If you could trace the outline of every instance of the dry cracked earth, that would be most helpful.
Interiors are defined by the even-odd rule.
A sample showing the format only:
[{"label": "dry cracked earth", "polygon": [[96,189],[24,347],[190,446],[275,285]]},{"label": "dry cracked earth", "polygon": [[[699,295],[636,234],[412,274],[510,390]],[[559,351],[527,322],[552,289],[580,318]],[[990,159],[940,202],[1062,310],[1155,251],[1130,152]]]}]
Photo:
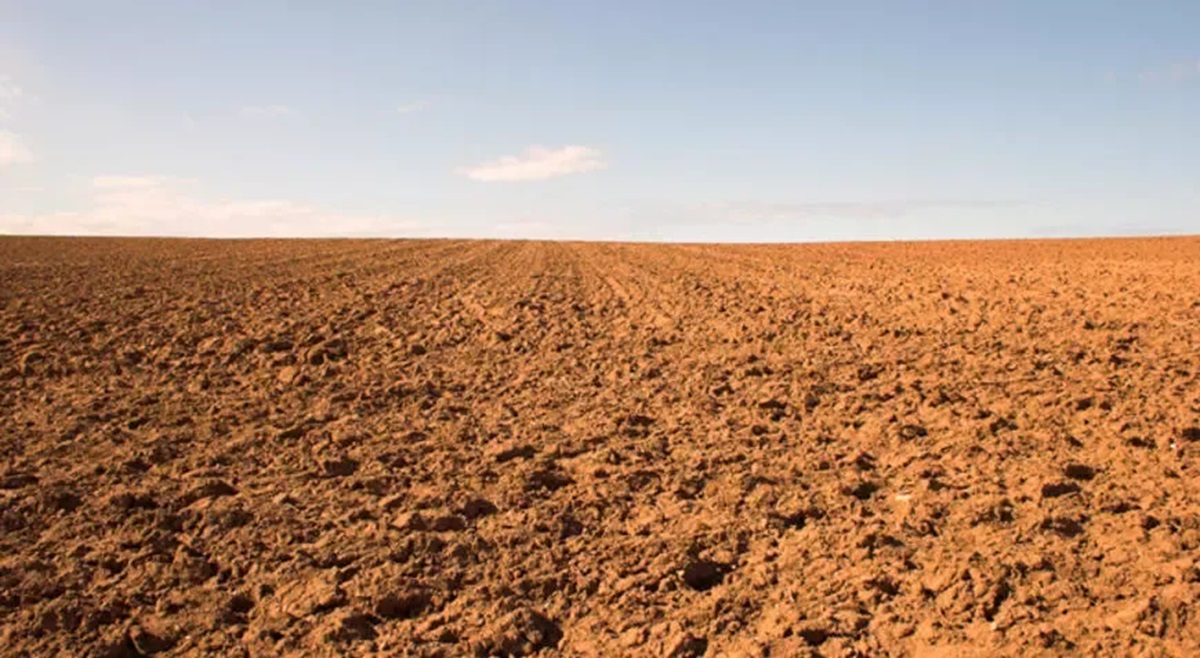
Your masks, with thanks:
[{"label": "dry cracked earth", "polygon": [[737,246],[438,241],[229,241],[2,238],[0,255],[0,654],[7,656],[789,656],[1198,655],[1200,643],[1200,238],[1031,242]]}]

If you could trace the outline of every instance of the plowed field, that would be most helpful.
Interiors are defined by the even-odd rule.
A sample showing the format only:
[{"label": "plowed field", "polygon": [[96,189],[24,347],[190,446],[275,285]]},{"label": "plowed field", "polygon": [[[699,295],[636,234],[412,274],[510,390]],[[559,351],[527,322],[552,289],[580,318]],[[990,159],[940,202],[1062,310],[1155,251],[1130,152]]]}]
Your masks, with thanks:
[{"label": "plowed field", "polygon": [[4,656],[559,655],[742,656],[1198,655],[1200,641],[1200,239],[771,246],[725,246],[436,241],[225,241],[3,238],[0,248],[0,652]]}]

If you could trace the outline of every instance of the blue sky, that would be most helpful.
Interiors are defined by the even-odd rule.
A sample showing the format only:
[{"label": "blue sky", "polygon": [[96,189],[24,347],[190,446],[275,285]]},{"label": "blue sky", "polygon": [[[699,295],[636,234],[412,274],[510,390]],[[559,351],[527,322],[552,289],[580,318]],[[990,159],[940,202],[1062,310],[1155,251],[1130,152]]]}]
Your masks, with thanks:
[{"label": "blue sky", "polygon": [[693,241],[783,241],[1200,233],[1200,3],[1182,2],[648,2],[476,1],[378,2],[66,0],[0,0],[0,233],[525,237]]}]

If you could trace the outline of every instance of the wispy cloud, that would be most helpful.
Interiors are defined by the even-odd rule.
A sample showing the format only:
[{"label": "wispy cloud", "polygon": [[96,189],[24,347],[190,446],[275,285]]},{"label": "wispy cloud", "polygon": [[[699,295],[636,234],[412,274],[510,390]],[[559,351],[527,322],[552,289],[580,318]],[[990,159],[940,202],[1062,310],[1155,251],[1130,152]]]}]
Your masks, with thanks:
[{"label": "wispy cloud", "polygon": [[421,222],[392,216],[347,214],[287,200],[230,200],[205,198],[192,192],[193,182],[169,176],[98,176],[91,181],[92,203],[84,211],[29,215],[0,215],[0,233],[76,235],[126,235],[235,237],[402,236],[422,230]]},{"label": "wispy cloud", "polygon": [[873,219],[896,218],[917,212],[929,210],[1001,208],[1019,204],[1013,201],[987,200],[934,200],[839,201],[821,202],[730,202],[703,204],[697,214],[715,219],[739,222],[766,222],[800,220],[819,218]]},{"label": "wispy cloud", "polygon": [[481,234],[487,237],[493,237],[503,239],[563,239],[569,237],[571,227],[555,222],[530,219],[516,219],[518,220],[501,222],[493,226],[490,232],[484,230]]},{"label": "wispy cloud", "polygon": [[531,146],[519,155],[503,157],[497,160],[455,170],[459,174],[474,180],[488,182],[510,182],[543,180],[561,176],[603,169],[607,166],[599,150],[585,146],[570,145],[559,148],[549,148],[541,146]]},{"label": "wispy cloud", "polygon": [[0,167],[31,162],[35,159],[33,153],[29,147],[25,145],[21,138],[12,132],[0,130]]},{"label": "wispy cloud", "polygon": [[431,106],[431,102],[427,100],[420,100],[398,105],[395,112],[402,115],[417,113],[429,108]]},{"label": "wispy cloud", "polygon": [[6,121],[12,119],[16,111],[16,106],[26,98],[25,91],[7,76],[0,76],[0,120]]},{"label": "wispy cloud", "polygon": [[765,235],[766,229],[774,232],[805,231],[817,227],[822,230],[839,227],[880,228],[903,232],[909,218],[920,216],[924,219],[934,216],[947,217],[959,212],[963,214],[994,211],[1006,211],[1039,204],[1037,200],[898,199],[893,200],[772,201],[768,200],[732,200],[702,203],[673,201],[631,200],[615,205],[604,212],[605,228],[628,236],[643,235],[673,236],[672,239],[686,239],[688,230],[712,230],[747,231],[746,235]]},{"label": "wispy cloud", "polygon": [[273,104],[271,105],[261,105],[245,106],[241,108],[240,114],[245,117],[268,118],[285,118],[297,116],[299,114],[296,109],[286,105],[280,104]]},{"label": "wispy cloud", "polygon": [[24,92],[9,76],[0,76],[0,100],[10,101],[19,99],[24,96]]},{"label": "wispy cloud", "polygon": [[1200,78],[1200,58],[1192,60],[1175,62],[1161,67],[1143,71],[1138,75],[1141,81],[1154,84],[1175,84],[1194,79]]},{"label": "wispy cloud", "polygon": [[169,185],[180,183],[191,182],[186,179],[164,176],[139,176],[117,175],[105,175],[92,178],[92,187],[97,190],[107,191],[112,190],[124,191],[135,190],[143,190],[155,188],[163,188]]}]

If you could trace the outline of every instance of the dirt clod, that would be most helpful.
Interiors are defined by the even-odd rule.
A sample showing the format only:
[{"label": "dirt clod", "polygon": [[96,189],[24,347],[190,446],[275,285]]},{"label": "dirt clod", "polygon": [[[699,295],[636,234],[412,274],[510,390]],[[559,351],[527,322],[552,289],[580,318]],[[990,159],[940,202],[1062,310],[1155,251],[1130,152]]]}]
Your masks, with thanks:
[{"label": "dirt clod", "polygon": [[670,658],[703,658],[706,654],[708,650],[708,640],[702,637],[698,637],[689,633],[685,633],[668,649],[667,656]]},{"label": "dirt clod", "polygon": [[275,593],[270,606],[277,612],[292,618],[303,618],[318,612],[336,607],[342,602],[343,597],[333,573],[324,572],[296,579],[288,583]]},{"label": "dirt clod", "polygon": [[129,637],[132,645],[141,655],[148,656],[156,655],[170,650],[175,645],[175,639],[164,634],[157,634],[140,626],[135,626],[130,630]]},{"label": "dirt clod", "polygon": [[684,567],[682,574],[683,580],[688,587],[697,591],[706,591],[721,584],[724,579],[727,570],[725,565],[705,560],[698,560],[690,563]]},{"label": "dirt clod", "polygon": [[384,619],[409,619],[417,617],[429,608],[433,602],[430,592],[423,590],[411,590],[402,592],[385,595],[377,601],[374,607],[375,614]]},{"label": "dirt clod", "polygon": [[1076,483],[1063,481],[1064,482],[1054,482],[1043,485],[1041,489],[1041,494],[1043,498],[1054,498],[1081,492],[1080,486]]},{"label": "dirt clod", "polygon": [[474,655],[481,658],[498,655],[516,657],[533,655],[544,649],[553,649],[557,647],[563,636],[562,630],[556,622],[536,611],[529,609],[520,609],[503,617],[483,632],[483,638],[474,646]]},{"label": "dirt clod", "polygon": [[10,473],[0,477],[0,489],[5,490],[14,490],[35,485],[40,481],[35,475],[26,473]]},{"label": "dirt clod", "polygon": [[1096,469],[1083,463],[1072,462],[1067,464],[1063,468],[1063,472],[1066,477],[1076,480],[1087,481],[1094,479],[1097,473]]}]

